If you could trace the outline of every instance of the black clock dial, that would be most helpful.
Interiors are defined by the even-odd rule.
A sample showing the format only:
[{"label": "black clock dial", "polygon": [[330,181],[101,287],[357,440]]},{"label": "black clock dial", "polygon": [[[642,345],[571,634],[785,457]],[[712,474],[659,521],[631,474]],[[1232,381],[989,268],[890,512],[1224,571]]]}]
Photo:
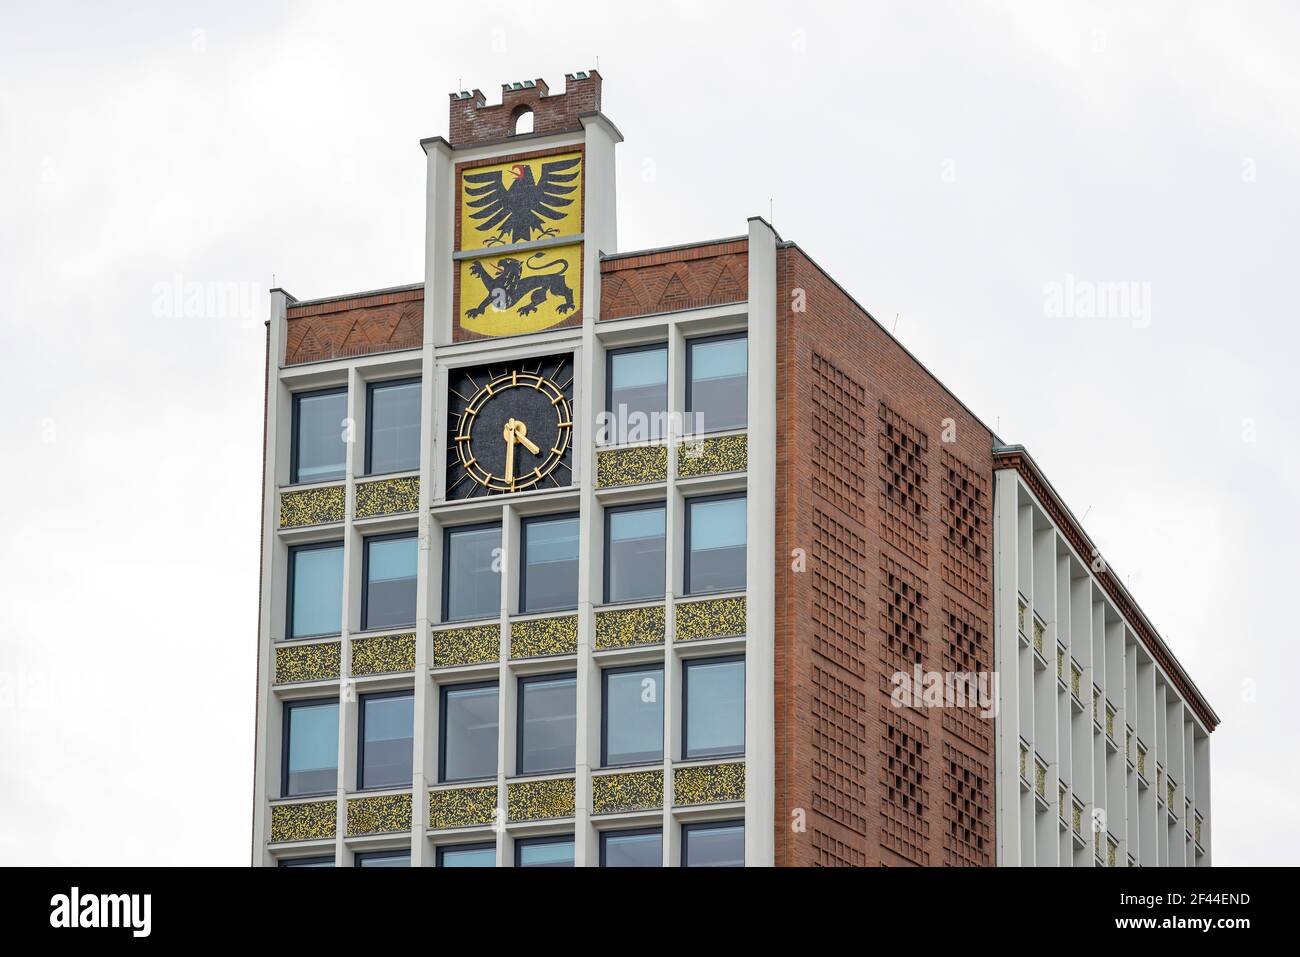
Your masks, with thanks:
[{"label": "black clock dial", "polygon": [[457,499],[540,488],[569,486],[571,482],[573,356],[569,354],[517,361],[512,364],[453,371],[449,385],[449,427],[447,475],[447,499]]}]

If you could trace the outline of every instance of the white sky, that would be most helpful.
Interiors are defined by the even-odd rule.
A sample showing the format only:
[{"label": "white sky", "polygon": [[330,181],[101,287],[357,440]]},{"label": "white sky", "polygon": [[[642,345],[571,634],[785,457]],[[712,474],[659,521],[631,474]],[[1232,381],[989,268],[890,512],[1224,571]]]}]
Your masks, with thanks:
[{"label": "white sky", "polygon": [[[1026,444],[1224,719],[1212,742],[1216,864],[1294,863],[1300,855],[1293,615],[1300,459],[1294,401],[1300,90],[1300,12],[1281,3],[746,4],[475,3],[186,5],[7,5],[0,15],[0,401],[9,411],[0,422],[0,863],[245,863],[249,862],[265,290],[276,280],[302,299],[422,280],[424,176],[420,137],[446,133],[449,91],[477,86],[497,103],[501,82],[543,76],[559,93],[564,73],[601,65],[606,113],[627,136],[618,157],[622,249],[742,234],[747,215],[767,215],[845,285],[952,389],[1007,440]],[[1149,283],[1151,322],[1046,316],[1044,286],[1075,281]],[[239,283],[253,292],[246,306],[217,317],[164,307],[159,294],[176,282]]]}]

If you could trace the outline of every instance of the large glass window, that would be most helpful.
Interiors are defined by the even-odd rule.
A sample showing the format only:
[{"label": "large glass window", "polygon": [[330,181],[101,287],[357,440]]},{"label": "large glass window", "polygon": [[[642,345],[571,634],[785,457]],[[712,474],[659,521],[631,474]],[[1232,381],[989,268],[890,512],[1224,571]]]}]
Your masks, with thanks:
[{"label": "large glass window", "polygon": [[665,555],[665,506],[659,503],[647,506],[632,506],[608,509],[605,514],[605,602],[620,602],[644,599],[662,599],[664,595]]},{"label": "large glass window", "polygon": [[497,775],[498,708],[498,690],[496,682],[447,686],[442,689],[440,723],[440,739],[441,781],[479,780],[493,778]]},{"label": "large glass window", "polygon": [[610,351],[607,355],[607,404],[609,429],[603,439],[608,445],[662,439],[668,405],[667,386],[667,345],[656,345]]},{"label": "large glass window", "polygon": [[519,840],[515,842],[515,863],[517,867],[574,867],[574,840],[572,835],[556,837],[548,837]]},{"label": "large glass window", "polygon": [[579,518],[574,515],[548,516],[526,519],[521,526],[521,550],[523,557],[520,579],[520,612],[527,613],[572,609],[577,607]]},{"label": "large glass window", "polygon": [[289,553],[288,612],[287,637],[295,639],[323,635],[335,635],[341,633],[341,612],[343,581],[343,544],[338,542],[291,547]]},{"label": "large glass window", "polygon": [[333,868],[335,864],[333,855],[320,857],[307,857],[280,859],[276,865],[281,868]]},{"label": "large glass window", "polygon": [[684,825],[682,829],[682,867],[744,867],[744,821],[725,822]]},{"label": "large glass window", "polygon": [[282,793],[285,797],[336,792],[338,785],[338,699],[317,699],[312,701],[289,702],[284,705],[284,721],[282,751]]},{"label": "large glass window", "polygon": [[444,846],[437,849],[436,862],[437,866],[446,868],[457,867],[494,867],[496,862],[496,850],[494,842]]},{"label": "large glass window", "polygon": [[368,388],[366,458],[366,474],[379,474],[418,469],[420,452],[420,408],[421,384],[419,379],[370,384]]},{"label": "large glass window", "polygon": [[683,757],[687,759],[744,754],[745,666],[743,655],[731,657],[689,660],[683,663]]},{"label": "large glass window", "polygon": [[500,563],[501,559],[501,524],[491,524],[448,529],[444,536],[443,616],[446,622],[499,616],[501,603]]},{"label": "large glass window", "polygon": [[346,459],[346,445],[347,389],[341,388],[294,395],[293,411],[291,465],[291,483],[307,483],[331,481],[344,477]]},{"label": "large glass window", "polygon": [[355,858],[355,867],[410,867],[410,851],[399,851],[397,852],[373,852],[357,854]]},{"label": "large glass window", "polygon": [[659,828],[601,832],[600,867],[662,867],[662,833]]},{"label": "large glass window", "polygon": [[686,523],[686,590],[688,594],[745,589],[746,582],[746,500],[743,494],[687,500]]},{"label": "large glass window", "polygon": [[602,672],[602,765],[607,766],[642,764],[663,761],[663,669],[659,666],[635,666],[626,668],[608,669]]},{"label": "large glass window", "polygon": [[416,621],[417,554],[417,538],[415,532],[369,538],[365,540],[363,564],[364,589],[362,611],[362,629],[372,629],[411,625]]},{"label": "large glass window", "polygon": [[691,417],[687,428],[698,428],[705,432],[745,427],[747,423],[747,339],[743,334],[695,339],[687,341],[687,412]]},{"label": "large glass window", "polygon": [[576,730],[576,675],[570,674],[520,677],[518,689],[517,774],[526,774],[572,770],[575,766]]},{"label": "large glass window", "polygon": [[413,742],[413,711],[414,693],[409,691],[361,695],[359,713],[359,789],[405,786],[409,786],[412,780]]}]

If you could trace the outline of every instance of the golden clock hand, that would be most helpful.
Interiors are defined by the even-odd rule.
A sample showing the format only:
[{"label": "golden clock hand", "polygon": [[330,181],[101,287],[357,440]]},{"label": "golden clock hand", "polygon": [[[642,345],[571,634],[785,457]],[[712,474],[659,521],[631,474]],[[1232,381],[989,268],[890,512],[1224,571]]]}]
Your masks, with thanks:
[{"label": "golden clock hand", "polygon": [[505,481],[513,485],[514,455],[514,448],[516,437],[516,420],[512,418],[507,422],[503,431],[503,437],[506,442]]},{"label": "golden clock hand", "polygon": [[540,448],[530,440],[526,438],[527,431],[527,427],[525,423],[521,421],[515,421],[515,431],[517,440],[535,455],[540,455]]}]

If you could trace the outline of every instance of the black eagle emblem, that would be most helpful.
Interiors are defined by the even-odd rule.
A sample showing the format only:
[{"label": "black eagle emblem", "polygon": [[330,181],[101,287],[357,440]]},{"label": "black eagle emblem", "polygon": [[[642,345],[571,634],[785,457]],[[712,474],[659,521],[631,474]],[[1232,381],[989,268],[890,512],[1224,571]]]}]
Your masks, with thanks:
[{"label": "black eagle emblem", "polygon": [[[464,174],[463,180],[469,207],[474,210],[470,215],[479,231],[489,234],[484,245],[512,244],[557,234],[558,230],[546,224],[546,220],[558,220],[566,214],[562,211],[574,201],[567,196],[574,192],[581,156],[541,164],[541,180],[535,181],[532,166],[517,164],[508,169]],[[516,179],[507,189],[503,176],[507,172]]]}]

